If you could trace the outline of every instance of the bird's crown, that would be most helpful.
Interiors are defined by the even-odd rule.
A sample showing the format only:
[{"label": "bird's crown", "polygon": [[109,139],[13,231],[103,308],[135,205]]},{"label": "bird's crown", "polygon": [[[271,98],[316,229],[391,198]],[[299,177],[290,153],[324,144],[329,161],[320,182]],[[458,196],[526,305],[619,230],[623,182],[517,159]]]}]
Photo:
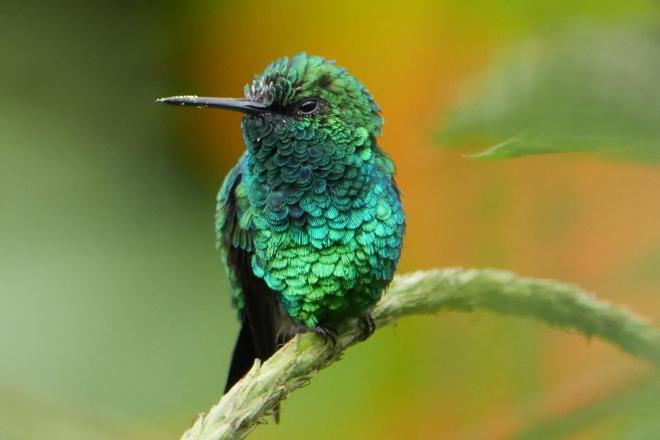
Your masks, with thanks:
[{"label": "bird's crown", "polygon": [[264,71],[254,77],[252,81],[245,86],[244,91],[246,99],[262,104],[279,112],[302,116],[310,116],[326,114],[330,117],[338,117],[342,119],[351,119],[374,134],[379,134],[382,121],[379,108],[366,88],[343,68],[336,66],[334,62],[318,56],[309,56],[303,52],[292,57],[283,57],[269,64]]}]

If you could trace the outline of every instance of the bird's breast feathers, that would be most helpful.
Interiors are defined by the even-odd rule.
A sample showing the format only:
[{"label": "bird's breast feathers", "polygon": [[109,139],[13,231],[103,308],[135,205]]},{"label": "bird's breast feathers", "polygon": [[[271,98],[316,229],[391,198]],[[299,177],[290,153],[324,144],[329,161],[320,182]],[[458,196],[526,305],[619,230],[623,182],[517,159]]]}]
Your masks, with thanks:
[{"label": "bird's breast feathers", "polygon": [[[301,192],[296,198],[288,197],[287,190],[265,190],[260,194],[250,197],[249,179],[244,179],[235,188],[237,225],[232,235],[233,246],[248,246],[253,250],[252,269],[255,275],[265,280],[269,287],[281,295],[280,302],[292,317],[308,326],[314,326],[319,321],[335,315],[341,315],[352,309],[363,310],[377,300],[383,288],[392,278],[400,253],[404,224],[404,219],[397,193],[389,176],[370,180],[349,196],[349,191],[333,189],[329,184],[325,192],[318,192],[311,189]],[[245,243],[250,236],[251,243]]]}]

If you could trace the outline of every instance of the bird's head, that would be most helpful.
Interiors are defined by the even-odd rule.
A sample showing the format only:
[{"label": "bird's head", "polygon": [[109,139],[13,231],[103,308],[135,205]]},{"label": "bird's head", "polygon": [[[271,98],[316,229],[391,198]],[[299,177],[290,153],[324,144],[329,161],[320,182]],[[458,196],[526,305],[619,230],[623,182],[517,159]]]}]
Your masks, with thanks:
[{"label": "bird's head", "polygon": [[365,87],[344,69],[321,57],[301,53],[292,57],[283,57],[270,64],[243,89],[245,97],[241,99],[211,98],[188,96],[165,98],[158,101],[173,104],[222,108],[243,112],[245,116],[242,125],[248,147],[254,151],[301,143],[322,145],[327,147],[328,153],[340,156],[339,151],[349,154],[372,145],[368,140],[380,134],[383,121],[379,113],[379,108]]}]

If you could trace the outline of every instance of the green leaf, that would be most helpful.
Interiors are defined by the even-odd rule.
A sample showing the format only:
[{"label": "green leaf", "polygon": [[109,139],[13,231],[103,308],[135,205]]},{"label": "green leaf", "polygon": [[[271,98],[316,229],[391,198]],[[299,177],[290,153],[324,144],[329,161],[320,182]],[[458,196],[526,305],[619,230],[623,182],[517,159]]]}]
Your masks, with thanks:
[{"label": "green leaf", "polygon": [[477,87],[478,91],[451,113],[438,139],[444,147],[460,147],[492,144],[490,148],[470,157],[481,159],[507,158],[561,152],[606,151],[623,158],[656,162],[660,161],[660,42],[655,29],[598,27],[589,29],[569,30],[559,34],[527,41],[500,58]]}]

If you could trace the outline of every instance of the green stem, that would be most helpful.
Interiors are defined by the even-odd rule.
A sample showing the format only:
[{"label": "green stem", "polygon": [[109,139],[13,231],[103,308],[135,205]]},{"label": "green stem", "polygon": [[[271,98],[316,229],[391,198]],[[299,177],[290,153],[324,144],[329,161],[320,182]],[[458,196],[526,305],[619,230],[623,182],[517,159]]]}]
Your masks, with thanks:
[{"label": "green stem", "polygon": [[[597,299],[577,286],[556,281],[524,278],[509,272],[489,269],[479,270],[447,269],[418,272],[397,277],[372,312],[378,329],[405,316],[420,314],[434,314],[442,310],[464,311],[486,310],[505,315],[531,318],[565,330],[575,330],[589,337],[595,336],[610,342],[633,355],[660,365],[660,332],[630,312]],[[205,414],[200,415],[193,425],[183,436],[184,440],[242,439],[254,429],[260,420],[292,392],[309,382],[318,371],[334,362],[345,348],[360,341],[360,333],[354,320],[346,323],[342,329],[335,348],[323,343],[317,336],[309,333],[296,336],[262,365],[257,361],[247,375],[226,394]]]}]

